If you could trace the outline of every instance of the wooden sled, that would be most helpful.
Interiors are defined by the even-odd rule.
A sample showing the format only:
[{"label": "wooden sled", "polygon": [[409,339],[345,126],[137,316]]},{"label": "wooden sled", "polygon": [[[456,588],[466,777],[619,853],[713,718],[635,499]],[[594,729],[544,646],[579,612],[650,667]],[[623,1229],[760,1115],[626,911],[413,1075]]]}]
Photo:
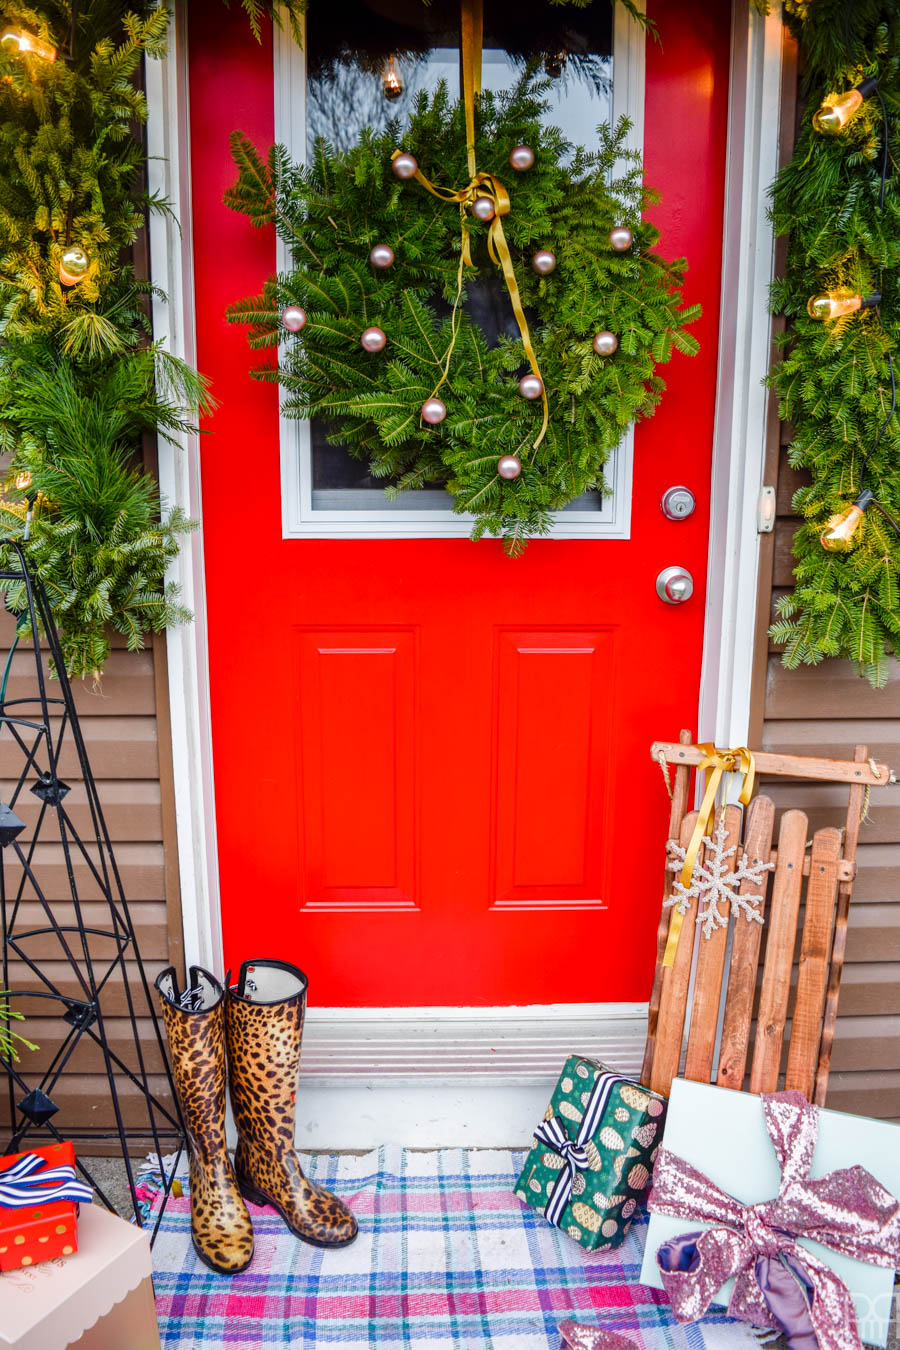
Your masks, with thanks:
[{"label": "wooden sled", "polygon": [[[749,1063],[749,1091],[757,1093],[797,1087],[812,1101],[824,1105],[834,1038],[859,831],[867,790],[893,782],[889,767],[869,759],[866,746],[856,746],[853,762],[755,752],[757,774],[848,784],[848,804],[844,829],[822,828],[809,839],[807,814],[795,808],[784,812],[773,849],[775,809],[772,799],[760,793],[745,810],[729,804],[715,814],[724,821],[727,845],[739,845],[729,864],[732,869],[742,853],[750,860],[775,863],[759,883],[742,881],[739,894],[759,896],[763,924],[738,916],[707,938],[697,934],[697,899],[689,901],[672,966],[662,966],[673,908],[663,906],[658,932],[657,955],[642,1073],[643,1084],[667,1096],[675,1075],[737,1089],[745,1087]],[[654,742],[650,755],[662,764],[676,767],[671,807],[664,900],[671,895],[679,873],[669,866],[676,843],[686,849],[698,814],[688,811],[692,772],[704,755],[684,730],[678,743]],[[805,907],[799,953],[795,954],[801,905]],[[791,1023],[784,1063],[787,1021]]]}]

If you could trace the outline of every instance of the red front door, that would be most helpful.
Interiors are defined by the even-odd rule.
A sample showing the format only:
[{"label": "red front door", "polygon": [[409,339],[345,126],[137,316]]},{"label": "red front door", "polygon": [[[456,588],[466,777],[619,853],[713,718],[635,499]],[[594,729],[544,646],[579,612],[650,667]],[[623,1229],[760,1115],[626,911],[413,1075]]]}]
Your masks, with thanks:
[{"label": "red front door", "polygon": [[[496,542],[449,538],[283,538],[277,393],[251,380],[246,334],[224,322],[227,304],[258,291],[275,266],[275,239],[224,208],[222,194],[234,177],[227,136],[239,128],[265,149],[274,138],[272,45],[252,43],[240,6],[190,5],[191,138],[198,361],[220,403],[203,443],[203,501],[218,838],[226,964],[269,953],[295,960],[310,974],[317,1003],[328,1005],[492,1005],[645,999],[652,967],[667,801],[648,744],[695,722],[701,657],[719,305],[729,37],[721,12],[699,0],[659,0],[654,8],[663,43],[646,47],[645,175],[663,196],[652,215],[662,230],[661,251],[691,261],[684,299],[703,303],[700,356],[672,360],[662,407],[636,434],[630,539],[540,540],[511,562]],[[682,605],[664,605],[656,595],[656,575],[668,564],[685,565],[694,576],[694,597]],[[659,510],[664,489],[682,482],[695,491],[698,509],[687,521],[669,522]]]}]

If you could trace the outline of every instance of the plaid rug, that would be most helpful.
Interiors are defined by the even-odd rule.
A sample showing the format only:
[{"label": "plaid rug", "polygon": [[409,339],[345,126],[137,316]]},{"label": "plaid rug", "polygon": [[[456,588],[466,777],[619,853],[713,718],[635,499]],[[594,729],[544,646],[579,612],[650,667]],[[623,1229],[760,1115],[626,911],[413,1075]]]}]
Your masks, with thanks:
[{"label": "plaid rug", "polygon": [[170,1199],[154,1247],[154,1280],[163,1347],[195,1350],[338,1346],[358,1350],[372,1345],[426,1347],[430,1350],[560,1350],[559,1322],[570,1318],[625,1334],[638,1350],[759,1350],[751,1328],[720,1315],[688,1327],[677,1327],[662,1294],[638,1283],[647,1218],[639,1214],[622,1248],[590,1255],[516,1199],[512,1189],[525,1157],[524,1152],[450,1149],[423,1153],[387,1146],[363,1156],[311,1155],[302,1160],[309,1175],[346,1199],[358,1217],[361,1232],[354,1245],[341,1251],[325,1252],[294,1239],[273,1209],[249,1205],[256,1236],[255,1257],[245,1273],[232,1277],[214,1275],[195,1256],[190,1241],[188,1197]]}]

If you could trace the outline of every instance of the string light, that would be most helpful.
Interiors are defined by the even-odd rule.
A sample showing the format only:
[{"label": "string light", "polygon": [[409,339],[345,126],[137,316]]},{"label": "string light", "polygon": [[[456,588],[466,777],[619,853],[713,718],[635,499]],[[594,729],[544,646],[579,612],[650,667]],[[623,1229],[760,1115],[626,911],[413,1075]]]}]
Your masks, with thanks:
[{"label": "string light", "polygon": [[56,48],[52,44],[25,30],[9,30],[0,35],[0,43],[7,44],[15,44],[20,55],[31,54],[49,62],[55,61],[57,54]]},{"label": "string light", "polygon": [[829,518],[826,528],[819,540],[826,550],[835,552],[851,550],[854,546],[855,536],[862,522],[865,511],[874,501],[874,493],[865,489],[857,498],[854,503]]},{"label": "string light", "polygon": [[401,76],[395,66],[395,59],[392,54],[382,74],[382,79],[384,94],[388,100],[394,100],[400,97],[404,91],[404,84]]},{"label": "string light", "polygon": [[828,98],[823,101],[813,118],[813,126],[820,134],[833,135],[839,133],[853,118],[866,98],[870,97],[878,88],[877,78],[869,77],[843,95]]},{"label": "string light", "polygon": [[23,491],[27,490],[32,485],[32,476],[30,472],[26,470],[18,472],[15,478],[15,486],[18,490]]},{"label": "string light", "polygon": [[876,308],[880,304],[881,296],[878,292],[868,296],[863,296],[846,288],[837,288],[811,297],[807,304],[807,311],[811,318],[822,321],[832,320],[849,315],[862,309]]}]

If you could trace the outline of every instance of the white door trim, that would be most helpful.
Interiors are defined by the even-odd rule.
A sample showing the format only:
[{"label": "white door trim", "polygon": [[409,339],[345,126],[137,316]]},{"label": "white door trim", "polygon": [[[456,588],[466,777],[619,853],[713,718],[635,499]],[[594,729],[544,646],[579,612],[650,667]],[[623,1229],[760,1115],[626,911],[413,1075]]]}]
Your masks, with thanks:
[{"label": "white door trim", "polygon": [[[462,1143],[486,1146],[524,1142],[544,1106],[555,1064],[571,1049],[600,1055],[626,1071],[637,1068],[643,1035],[644,1004],[600,1004],[517,1009],[310,1009],[299,1137],[306,1147],[365,1147],[393,1138],[421,1146]],[[768,394],[761,384],[768,362],[770,326],[766,305],[773,258],[772,233],[765,214],[766,191],[777,167],[778,125],[771,113],[780,106],[781,22],[777,13],[765,20],[748,10],[747,0],[735,0],[719,373],[715,434],[708,594],[699,723],[704,735],[734,744],[746,738],[757,569],[756,500],[761,479]],[[177,825],[186,960],[222,973],[202,540],[200,532],[187,541],[171,571],[196,615],[194,625],[169,631],[168,643]],[[154,303],[154,331],[189,361],[194,352],[185,0],[179,0],[167,59],[147,63],[148,133],[150,160],[150,186],[169,198],[181,223],[182,235],[168,217],[154,216],[150,230],[153,279],[171,299]],[[189,438],[179,447],[160,446],[160,474],[164,497],[198,517],[201,511],[198,438]],[[467,1071],[451,1072],[445,1057],[439,1074],[421,1073],[432,1061],[426,1050],[453,1040]],[[498,1042],[519,1046],[498,1075],[492,1047]],[[359,1045],[356,1061],[348,1054],[351,1040]]]},{"label": "white door trim", "polygon": [[712,468],[710,534],[704,644],[698,723],[699,738],[730,746],[747,744],[756,616],[759,555],[757,511],[764,470],[769,392],[762,383],[768,370],[772,330],[767,298],[774,273],[774,234],[768,215],[768,190],[777,172],[780,129],[783,27],[779,2],[768,16],[761,16],[744,0],[733,0],[731,69],[717,395]]},{"label": "white door trim", "polygon": [[[166,578],[179,584],[183,599],[195,616],[192,623],[167,630],[167,649],[176,824],[185,961],[222,973],[222,950],[209,693],[205,577],[202,527],[183,539],[178,555],[170,564]],[[170,203],[171,213],[151,215],[149,232],[151,279],[164,294],[152,295],[153,336],[164,341],[169,351],[196,367],[189,128],[189,95],[186,46],[187,2],[179,0],[169,27],[168,57],[146,62],[148,189]],[[160,439],[158,452],[161,495],[168,506],[179,506],[192,518],[202,521],[199,436]]]}]

